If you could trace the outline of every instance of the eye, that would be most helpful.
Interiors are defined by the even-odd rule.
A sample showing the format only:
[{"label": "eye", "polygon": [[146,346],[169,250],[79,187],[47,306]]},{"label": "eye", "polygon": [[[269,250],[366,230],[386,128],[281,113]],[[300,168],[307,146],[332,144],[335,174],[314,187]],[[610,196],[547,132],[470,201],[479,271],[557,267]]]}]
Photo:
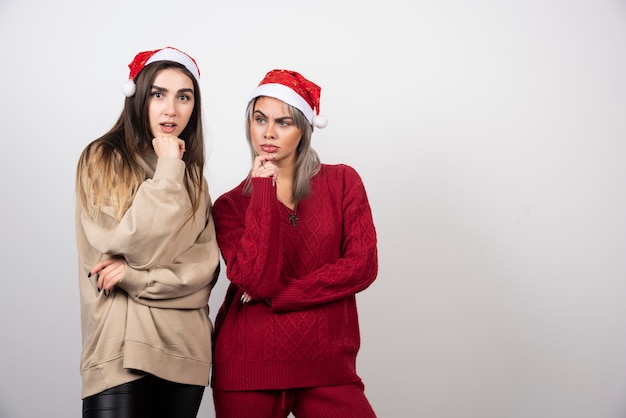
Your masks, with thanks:
[{"label": "eye", "polygon": [[153,91],[151,94],[152,97],[158,98],[162,98],[163,96],[162,92],[157,91]]},{"label": "eye", "polygon": [[283,120],[279,120],[278,123],[279,125],[284,127],[288,127],[292,125],[292,121],[290,120],[285,119]]},{"label": "eye", "polygon": [[179,100],[182,101],[189,101],[191,100],[191,96],[187,94],[182,94],[179,96]]},{"label": "eye", "polygon": [[265,122],[265,118],[260,116],[257,116],[254,120],[256,121],[254,122],[261,124]]}]

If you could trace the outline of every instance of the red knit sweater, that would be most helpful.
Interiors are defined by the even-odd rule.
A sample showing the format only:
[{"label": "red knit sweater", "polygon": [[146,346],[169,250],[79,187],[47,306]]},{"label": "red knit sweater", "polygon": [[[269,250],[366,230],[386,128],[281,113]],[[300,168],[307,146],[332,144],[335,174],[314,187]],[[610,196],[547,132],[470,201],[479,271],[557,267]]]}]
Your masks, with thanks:
[{"label": "red knit sweater", "polygon": [[[292,212],[277,199],[276,190],[269,178],[252,178],[252,195],[243,194],[244,182],[215,201],[213,209],[217,238],[227,268],[226,273],[231,283],[216,319],[212,382],[214,388],[224,390],[280,389],[352,383],[359,380],[355,367],[360,338],[355,294],[367,288],[376,278],[378,266],[376,233],[366,193],[359,175],[349,166],[323,164],[320,171],[311,181],[311,195],[297,204],[297,221],[294,227],[289,216]],[[247,292],[254,300],[246,304],[239,302],[243,291]]]}]

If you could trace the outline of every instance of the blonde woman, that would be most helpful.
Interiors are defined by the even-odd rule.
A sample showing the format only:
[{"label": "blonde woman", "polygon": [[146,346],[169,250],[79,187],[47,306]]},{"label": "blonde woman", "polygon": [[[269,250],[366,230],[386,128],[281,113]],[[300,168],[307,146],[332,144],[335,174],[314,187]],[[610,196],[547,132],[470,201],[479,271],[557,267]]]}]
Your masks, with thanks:
[{"label": "blonde woman", "polygon": [[357,172],[351,166],[322,164],[311,144],[312,129],[324,127],[326,121],[319,113],[320,88],[295,71],[273,70],[268,73],[253,93],[246,112],[247,138],[253,158],[249,176],[239,185],[216,200],[214,210],[217,235],[230,282],[225,301],[217,315],[212,385],[217,418],[285,418],[291,413],[298,418],[366,418],[376,416],[364,393],[364,386],[356,371],[356,357],[361,344],[355,295],[368,287],[376,279],[378,266],[376,233],[364,186]]}]

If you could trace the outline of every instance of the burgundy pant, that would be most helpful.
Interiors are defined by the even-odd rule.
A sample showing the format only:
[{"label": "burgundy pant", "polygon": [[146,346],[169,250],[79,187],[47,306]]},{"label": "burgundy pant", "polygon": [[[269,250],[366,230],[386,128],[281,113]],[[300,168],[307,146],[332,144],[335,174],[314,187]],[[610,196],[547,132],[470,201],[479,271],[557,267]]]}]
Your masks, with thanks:
[{"label": "burgundy pant", "polygon": [[213,390],[213,396],[216,413],[216,418],[285,418],[291,413],[298,418],[375,418],[376,416],[364,393],[364,387],[361,381],[348,385],[328,386],[281,390],[247,391],[231,391]]}]

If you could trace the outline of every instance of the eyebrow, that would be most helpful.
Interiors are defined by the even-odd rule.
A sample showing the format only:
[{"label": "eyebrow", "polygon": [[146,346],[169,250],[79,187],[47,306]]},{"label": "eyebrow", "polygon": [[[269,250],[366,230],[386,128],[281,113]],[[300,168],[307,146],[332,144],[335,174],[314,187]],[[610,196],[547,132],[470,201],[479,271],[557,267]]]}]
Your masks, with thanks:
[{"label": "eyebrow", "polygon": [[[292,117],[288,115],[286,116],[275,118],[278,121],[292,120],[293,122],[293,117]],[[266,116],[261,110],[254,110],[253,114],[257,114],[257,113],[266,118],[267,118],[267,114]]]},{"label": "eyebrow", "polygon": [[[161,92],[168,92],[169,90],[163,87],[158,86],[156,85],[152,85],[151,88],[151,90],[155,90]],[[185,93],[185,92],[189,93],[194,94],[194,93],[193,89],[189,88],[178,89],[178,93]]]}]

